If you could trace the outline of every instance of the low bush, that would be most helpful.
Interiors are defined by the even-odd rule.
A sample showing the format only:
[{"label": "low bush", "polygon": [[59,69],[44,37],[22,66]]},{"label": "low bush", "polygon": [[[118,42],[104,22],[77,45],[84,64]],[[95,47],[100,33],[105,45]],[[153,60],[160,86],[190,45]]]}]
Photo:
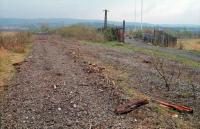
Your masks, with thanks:
[{"label": "low bush", "polygon": [[136,30],[134,37],[137,38],[142,39],[143,37],[143,32],[139,30],[137,32]]},{"label": "low bush", "polygon": [[104,35],[105,39],[109,41],[113,41],[117,40],[116,34],[116,30],[112,28],[106,28],[108,29],[104,30]]}]

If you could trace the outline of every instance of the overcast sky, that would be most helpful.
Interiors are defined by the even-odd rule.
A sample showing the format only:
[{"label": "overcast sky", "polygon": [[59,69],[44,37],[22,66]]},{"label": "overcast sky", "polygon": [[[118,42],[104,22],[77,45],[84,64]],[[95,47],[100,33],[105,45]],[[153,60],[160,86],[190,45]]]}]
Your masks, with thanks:
[{"label": "overcast sky", "polygon": [[[109,20],[116,21],[120,21],[124,19],[128,21],[134,21],[134,8],[135,0],[0,0],[0,18],[68,18],[91,19],[103,19],[103,9],[107,8],[110,12],[109,13]],[[200,0],[144,0],[144,22],[152,23],[169,24],[200,24]],[[140,11],[141,3],[140,5],[141,0],[137,0],[137,20],[140,21]]]}]

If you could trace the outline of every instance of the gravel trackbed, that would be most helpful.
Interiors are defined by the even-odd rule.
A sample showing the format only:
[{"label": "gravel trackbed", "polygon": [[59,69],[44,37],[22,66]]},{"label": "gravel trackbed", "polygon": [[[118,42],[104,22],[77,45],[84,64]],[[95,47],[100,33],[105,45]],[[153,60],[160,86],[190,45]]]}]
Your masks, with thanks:
[{"label": "gravel trackbed", "polygon": [[[176,90],[170,94],[163,88],[155,88],[156,85],[160,85],[159,79],[150,66],[150,64],[144,63],[144,59],[149,56],[141,53],[133,52],[124,52],[120,50],[99,45],[90,45],[80,42],[72,40],[67,40],[54,35],[48,36],[38,36],[33,44],[32,51],[23,63],[16,67],[16,73],[14,78],[9,83],[6,91],[0,106],[0,128],[3,129],[180,129],[191,129],[187,123],[181,118],[186,116],[184,115],[174,118],[172,113],[167,114],[156,105],[152,103],[139,108],[125,115],[118,115],[114,113],[115,108],[120,104],[130,99],[139,99],[136,93],[140,92],[146,95],[164,99],[173,102],[178,102],[183,105],[187,104],[184,99],[180,98],[176,99]],[[125,91],[121,86],[136,90],[135,96],[129,96],[130,90]],[[147,75],[151,76],[151,80],[145,82],[144,77],[148,77]],[[199,103],[196,103],[197,106],[194,105],[195,109],[199,107]],[[197,100],[200,99],[199,94],[197,94]],[[199,72],[196,80],[199,81]],[[189,120],[192,124],[193,119]],[[140,85],[142,81],[144,86]],[[194,116],[189,115],[189,118]]]},{"label": "gravel trackbed", "polygon": [[30,55],[18,69],[16,74],[16,78],[12,81],[6,93],[2,108],[2,117],[1,119],[2,129],[74,129],[111,128],[115,129],[120,128],[133,128],[132,124],[135,122],[134,118],[123,116],[116,116],[113,111],[116,106],[116,100],[114,97],[112,88],[109,88],[109,84],[107,83],[105,78],[96,73],[90,74],[84,71],[86,64],[84,61],[77,61],[72,55],[74,49],[69,47],[72,42],[68,41],[64,45],[60,39],[60,43],[55,41],[43,40],[42,39],[34,41],[32,53]]}]

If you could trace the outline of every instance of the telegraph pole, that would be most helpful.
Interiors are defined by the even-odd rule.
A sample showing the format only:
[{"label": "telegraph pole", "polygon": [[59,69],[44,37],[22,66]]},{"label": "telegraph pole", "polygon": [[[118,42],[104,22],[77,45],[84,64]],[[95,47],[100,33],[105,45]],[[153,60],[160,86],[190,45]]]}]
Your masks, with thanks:
[{"label": "telegraph pole", "polygon": [[104,29],[107,29],[107,18],[108,10],[106,9],[103,11],[105,12],[104,25]]},{"label": "telegraph pole", "polygon": [[141,32],[143,29],[143,0],[141,0]]},{"label": "telegraph pole", "polygon": [[125,34],[126,24],[125,20],[123,20],[123,43],[125,43]]}]

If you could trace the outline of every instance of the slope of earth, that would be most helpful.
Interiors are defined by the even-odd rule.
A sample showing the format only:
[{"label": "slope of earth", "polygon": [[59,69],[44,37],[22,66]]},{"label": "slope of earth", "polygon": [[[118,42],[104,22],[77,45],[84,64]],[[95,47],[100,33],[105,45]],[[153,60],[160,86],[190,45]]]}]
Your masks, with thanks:
[{"label": "slope of earth", "polygon": [[[133,81],[136,76],[131,76],[132,71],[127,71],[133,67],[136,68],[142,65],[145,67],[140,70],[149,70],[147,64],[142,64],[141,61],[144,55],[135,53],[131,54],[123,53],[115,49],[110,49],[96,45],[85,45],[73,40],[64,40],[56,36],[39,36],[33,45],[32,53],[18,69],[15,79],[11,82],[9,87],[5,94],[1,109],[1,129],[22,129],[26,128],[31,129],[39,128],[46,129],[135,129],[147,129],[164,128],[168,129],[185,128],[191,128],[189,124],[182,119],[177,118],[173,118],[158,111],[154,105],[152,104],[142,107],[126,115],[117,115],[113,112],[116,106],[130,97],[125,92],[120,89],[120,85],[137,84]],[[146,88],[131,87],[144,93]],[[92,66],[98,65],[99,70],[89,68]],[[148,95],[153,95],[151,93],[147,92]],[[137,59],[132,60],[133,57]],[[143,97],[139,95],[136,97]]]}]

